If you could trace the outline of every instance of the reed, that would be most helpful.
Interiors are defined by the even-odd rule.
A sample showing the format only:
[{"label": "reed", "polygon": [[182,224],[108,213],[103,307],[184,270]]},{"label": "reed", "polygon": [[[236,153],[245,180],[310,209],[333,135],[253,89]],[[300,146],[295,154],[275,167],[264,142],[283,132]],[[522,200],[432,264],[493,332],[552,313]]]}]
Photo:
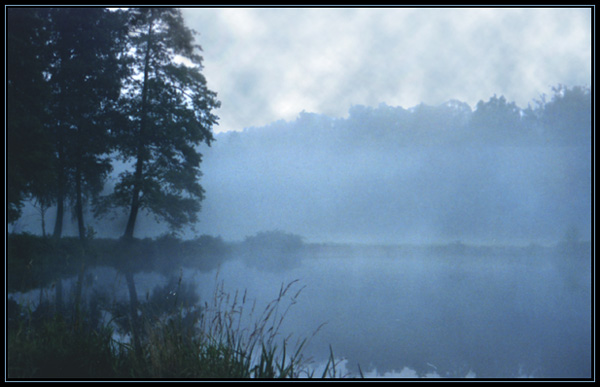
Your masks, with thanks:
[{"label": "reed", "polygon": [[[283,337],[280,331],[286,315],[302,292],[298,280],[282,285],[276,297],[259,310],[256,301],[250,301],[247,292],[226,293],[224,281],[217,281],[212,297],[203,304],[186,305],[180,303],[168,308],[168,313],[142,315],[144,330],[141,354],[136,353],[130,344],[116,341],[112,321],[102,322],[90,318],[90,309],[76,307],[77,315],[50,314],[43,318],[34,319],[31,311],[18,310],[8,330],[7,353],[8,379],[36,378],[51,379],[122,379],[137,378],[168,379],[234,379],[315,378],[314,371],[310,370],[311,359],[304,356],[303,351],[307,343],[319,332],[319,326],[310,337],[294,340],[291,335]],[[331,356],[321,377],[338,378],[332,350]],[[176,296],[172,302],[179,302]]]}]

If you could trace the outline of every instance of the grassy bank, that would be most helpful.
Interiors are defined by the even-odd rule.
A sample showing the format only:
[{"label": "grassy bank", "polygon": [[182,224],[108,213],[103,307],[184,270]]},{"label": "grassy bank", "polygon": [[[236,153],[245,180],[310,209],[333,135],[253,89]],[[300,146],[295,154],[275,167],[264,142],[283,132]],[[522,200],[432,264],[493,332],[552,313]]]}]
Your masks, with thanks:
[{"label": "grassy bank", "polygon": [[[69,303],[59,314],[55,305],[45,302],[40,303],[35,310],[27,309],[9,300],[7,328],[7,378],[12,379],[214,379],[337,377],[333,356],[320,376],[310,370],[311,359],[304,357],[302,351],[309,338],[296,339],[279,335],[279,328],[287,312],[301,292],[296,281],[282,286],[278,295],[262,310],[257,310],[246,294],[226,294],[222,282],[216,287],[212,299],[201,303],[189,303],[189,293],[180,281],[177,285],[180,298],[165,303],[164,293],[167,287],[157,288],[150,299],[139,305],[144,327],[141,350],[137,353],[127,341],[119,341],[114,333],[127,334],[128,318],[126,313],[118,314],[118,308],[112,308],[108,314],[106,305],[94,299],[76,306]],[[112,319],[101,318],[102,313]]]},{"label": "grassy bank", "polygon": [[[294,283],[283,286],[276,298],[260,312],[247,299],[247,295],[227,294],[222,284],[215,289],[212,299],[200,301],[192,285],[182,283],[181,268],[205,271],[213,269],[230,256],[232,246],[217,238],[204,236],[193,240],[181,240],[170,236],[124,242],[110,239],[91,239],[83,241],[76,238],[51,239],[28,234],[8,235],[7,246],[8,291],[7,310],[7,375],[9,379],[119,378],[283,378],[313,377],[302,351],[308,339],[292,341],[292,337],[281,337],[279,330],[285,314],[299,294]],[[84,274],[102,266],[111,267],[122,273],[126,271],[158,273],[171,278],[166,286],[157,286],[145,300],[140,300],[137,312],[141,319],[140,348],[134,349],[130,342],[133,326],[130,304],[105,293],[92,293],[83,298]],[[18,304],[10,297],[10,293],[25,292],[40,289],[39,301],[35,306]],[[78,278],[75,292],[71,296],[62,290],[62,281],[74,276]],[[322,376],[335,375],[335,369],[328,366]],[[49,291],[56,294],[56,298],[48,297]]]}]

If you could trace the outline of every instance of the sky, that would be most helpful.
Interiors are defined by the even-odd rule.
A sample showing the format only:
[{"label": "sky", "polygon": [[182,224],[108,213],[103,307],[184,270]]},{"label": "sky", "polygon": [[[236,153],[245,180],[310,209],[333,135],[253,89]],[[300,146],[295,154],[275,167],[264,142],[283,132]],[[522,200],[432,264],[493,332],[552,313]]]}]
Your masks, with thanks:
[{"label": "sky", "polygon": [[198,32],[196,39],[203,49],[205,75],[210,89],[217,92],[222,105],[215,113],[221,118],[215,132],[263,126],[278,120],[293,120],[303,111],[345,118],[351,105],[377,106],[382,103],[407,108],[423,103],[436,106],[454,98],[466,102],[474,109],[479,100],[486,101],[494,95],[503,95],[523,108],[543,94],[552,95],[551,87],[560,84],[571,86],[591,86],[591,8],[395,8],[184,8],[183,13],[186,25]]}]

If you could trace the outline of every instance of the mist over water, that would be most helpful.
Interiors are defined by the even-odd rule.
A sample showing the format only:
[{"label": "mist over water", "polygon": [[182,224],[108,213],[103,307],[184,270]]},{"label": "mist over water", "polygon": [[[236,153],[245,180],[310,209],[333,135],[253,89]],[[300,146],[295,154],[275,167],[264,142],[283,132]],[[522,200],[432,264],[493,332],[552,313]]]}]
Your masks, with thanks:
[{"label": "mist over water", "polygon": [[[552,257],[553,251],[545,250],[541,255],[513,257],[510,250],[490,252],[472,255],[420,248],[367,250],[360,248],[316,253],[304,259],[298,268],[276,271],[250,267],[242,261],[227,262],[221,269],[219,275],[231,288],[247,288],[250,294],[266,301],[276,295],[281,284],[297,279],[305,286],[298,301],[286,317],[282,337],[288,332],[306,337],[322,323],[326,322],[307,348],[316,360],[325,361],[329,355],[327,343],[331,344],[336,356],[347,359],[347,368],[357,375],[357,364],[364,371],[376,370],[381,374],[409,367],[422,376],[433,371],[444,377],[466,377],[470,372],[479,377],[586,377],[591,373],[590,348],[590,308],[589,267],[584,266],[576,271],[577,281],[567,278],[556,262],[563,258]],[[210,290],[199,284],[202,293]],[[585,255],[576,258],[586,261]]]},{"label": "mist over water", "polygon": [[352,243],[442,243],[458,241],[480,244],[551,244],[561,239],[569,228],[575,228],[586,241],[591,235],[591,152],[589,139],[576,137],[589,130],[589,122],[583,121],[571,129],[569,141],[558,141],[549,134],[539,135],[532,128],[514,130],[508,122],[495,127],[476,128],[470,108],[455,101],[438,107],[421,106],[407,110],[382,105],[376,109],[360,107],[351,108],[348,119],[335,119],[318,114],[302,113],[292,122],[279,121],[263,128],[250,128],[244,131],[219,134],[214,146],[205,149],[203,185],[207,192],[197,231],[235,240],[266,230],[281,230],[301,235],[309,241]]},{"label": "mist over water", "polygon": [[[561,238],[568,226],[581,223],[581,218],[590,214],[589,178],[581,177],[590,174],[581,158],[580,149],[566,148],[502,147],[468,148],[418,147],[389,152],[370,150],[354,154],[331,152],[330,159],[314,159],[304,155],[266,155],[257,149],[244,153],[239,164],[224,155],[214,160],[207,157],[207,173],[203,183],[208,192],[198,229],[234,240],[265,230],[280,229],[302,235],[312,241],[362,243],[415,243],[448,242],[459,240],[480,243],[551,243]],[[259,165],[254,173],[238,169],[254,162]],[[582,224],[582,233],[590,235],[589,224]],[[212,168],[224,174],[207,174]],[[264,164],[251,159],[265,157]]]},{"label": "mist over water", "polygon": [[[182,271],[183,280],[196,288],[202,303],[210,298],[219,280],[231,294],[247,291],[249,298],[257,300],[257,310],[276,297],[282,286],[296,280],[302,291],[284,318],[280,336],[312,337],[305,349],[317,368],[329,359],[329,345],[350,374],[358,375],[358,365],[367,376],[584,378],[591,376],[591,202],[591,143],[586,136],[567,141],[538,135],[520,138],[494,132],[469,133],[470,108],[454,103],[451,110],[439,106],[417,120],[418,108],[409,111],[382,105],[377,109],[355,108],[348,119],[336,119],[304,112],[293,122],[280,121],[266,127],[218,134],[213,147],[204,149],[202,185],[207,192],[198,224],[181,235],[187,237],[203,234],[218,236],[235,247],[219,268],[201,272]],[[136,275],[140,296],[168,280],[157,273]],[[155,225],[152,218],[142,218],[136,233],[141,237],[161,235],[168,230]],[[100,236],[118,237],[120,219],[93,225]],[[396,132],[381,130],[387,120],[402,130]],[[446,122],[453,116],[455,126],[436,127],[435,120]],[[289,235],[289,244],[277,242],[277,235]],[[122,284],[119,297],[126,299],[126,291]],[[423,117],[434,121],[423,125]]]},{"label": "mist over water", "polygon": [[[300,292],[286,313],[279,334],[281,340],[289,336],[288,344],[293,345],[303,338],[310,338],[304,352],[313,368],[322,367],[330,355],[329,345],[350,376],[359,376],[359,369],[369,377],[450,377],[508,378],[523,377],[550,378],[585,378],[591,375],[591,282],[589,260],[591,252],[589,243],[566,243],[558,247],[471,247],[460,244],[419,246],[382,246],[315,244],[292,250],[294,257],[293,263],[269,261],[269,249],[253,251],[252,255],[238,251],[216,268],[209,271],[180,270],[178,276],[198,292],[201,304],[210,303],[217,286],[223,283],[225,292],[240,299],[246,293],[247,311],[255,301],[255,317],[277,296],[282,288],[294,281],[292,293]],[[84,292],[91,295],[93,289],[100,289],[121,300],[128,300],[124,278],[112,269],[91,270],[92,284]],[[167,282],[167,278],[158,273],[136,274],[136,282],[141,299]],[[278,312],[282,314],[291,300],[285,298]],[[249,318],[243,322],[251,327],[254,322]]]},{"label": "mist over water", "polygon": [[[198,222],[181,234],[185,239],[204,234],[221,237],[228,241],[239,241],[263,231],[278,230],[299,235],[309,242],[328,242],[382,244],[463,242],[476,244],[551,245],[562,239],[573,228],[583,240],[591,240],[592,164],[589,111],[585,101],[564,102],[578,105],[549,127],[543,127],[538,121],[513,123],[499,113],[487,113],[482,124],[477,121],[477,112],[458,100],[434,107],[422,105],[409,109],[381,105],[375,109],[362,106],[351,107],[348,118],[340,119],[302,111],[294,122],[278,121],[264,127],[247,129],[242,132],[218,133],[212,147],[202,146],[202,184],[205,194]],[[125,213],[100,220],[88,218],[99,237],[119,237],[127,219]],[[136,230],[136,237],[156,237],[170,230],[142,211]],[[39,214],[30,208],[22,220],[13,226],[14,230],[39,232]],[[75,234],[75,221],[65,225],[65,234]],[[493,97],[488,104],[506,106],[506,100]],[[115,177],[124,167],[115,165]],[[106,191],[110,192],[113,182],[109,180]],[[46,223],[51,224],[52,209]]]}]

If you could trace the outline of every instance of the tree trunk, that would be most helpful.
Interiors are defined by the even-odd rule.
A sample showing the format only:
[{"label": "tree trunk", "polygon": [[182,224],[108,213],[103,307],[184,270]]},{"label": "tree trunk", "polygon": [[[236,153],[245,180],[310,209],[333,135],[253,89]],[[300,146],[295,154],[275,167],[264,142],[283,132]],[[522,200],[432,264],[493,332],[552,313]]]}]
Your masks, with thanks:
[{"label": "tree trunk", "polygon": [[62,159],[62,154],[59,150],[58,161],[58,177],[57,181],[58,185],[57,190],[57,207],[56,216],[53,234],[53,238],[61,238],[62,234],[64,211],[64,205],[66,189],[66,179],[63,160]]},{"label": "tree trunk", "polygon": [[[131,245],[136,221],[140,205],[141,186],[143,181],[143,168],[145,160],[145,151],[144,138],[146,130],[147,117],[148,89],[148,83],[150,67],[150,59],[152,32],[153,23],[150,21],[148,30],[146,51],[145,56],[144,77],[143,81],[140,129],[138,134],[137,155],[136,168],[134,176],[134,186],[132,190],[132,196],[130,214],[124,235],[125,243],[130,245],[123,249],[125,254]],[[138,313],[138,307],[139,303],[133,275],[133,268],[130,266],[125,268],[125,274],[130,296],[130,310],[132,325],[132,333],[136,355],[141,356],[141,322]]]},{"label": "tree trunk", "polygon": [[40,203],[41,220],[42,234],[44,238],[46,237],[45,220],[45,215],[47,208],[46,204]]},{"label": "tree trunk", "polygon": [[[53,236],[55,238],[61,238],[62,234],[62,228],[64,209],[64,201],[63,196],[60,192],[59,194],[57,200],[57,205],[56,218],[54,227]],[[59,189],[59,191],[62,191],[62,189]]]},{"label": "tree trunk", "polygon": [[140,130],[138,134],[138,143],[136,167],[134,178],[134,185],[133,189],[130,213],[124,236],[127,240],[133,238],[134,229],[140,205],[140,194],[143,175],[144,155],[144,137],[146,132],[148,92],[148,82],[150,67],[150,59],[152,32],[152,23],[151,21],[148,30],[147,44],[145,56],[143,85],[142,90],[142,100],[141,113]]},{"label": "tree trunk", "polygon": [[79,236],[80,240],[85,240],[86,234],[85,236],[85,231],[83,215],[82,191],[81,184],[81,171],[78,165],[76,172],[75,180],[76,186],[76,203],[75,207],[78,225]]},{"label": "tree trunk", "polygon": [[[129,239],[133,238],[134,229],[139,209],[139,196],[140,192],[139,187],[137,182],[138,178],[137,179],[138,172],[137,174],[138,167],[136,167],[136,181],[135,185],[133,189],[132,199],[130,213],[128,221],[124,235],[124,238]],[[138,158],[138,164],[141,172],[141,162]]]}]

